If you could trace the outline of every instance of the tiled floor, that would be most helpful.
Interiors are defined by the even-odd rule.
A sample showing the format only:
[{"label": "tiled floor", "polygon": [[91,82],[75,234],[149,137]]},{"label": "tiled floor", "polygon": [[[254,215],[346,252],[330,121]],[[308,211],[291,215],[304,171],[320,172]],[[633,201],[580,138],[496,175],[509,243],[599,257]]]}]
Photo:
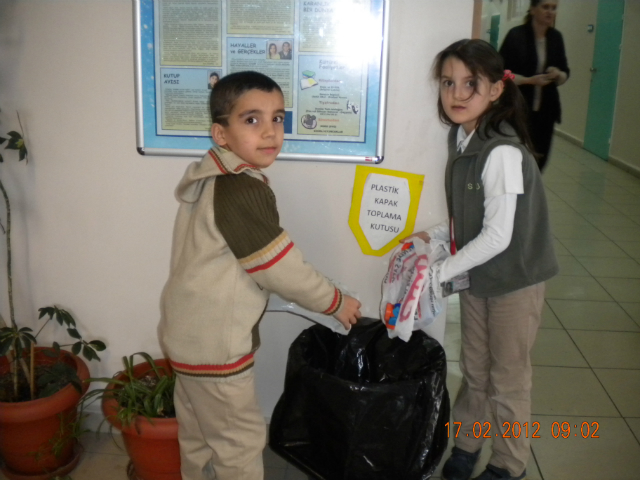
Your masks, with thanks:
[{"label": "tiled floor", "polygon": [[[531,457],[527,470],[529,480],[640,480],[640,179],[632,176],[561,139],[556,138],[549,166],[543,177],[546,185],[553,229],[561,267],[560,275],[548,282],[543,324],[532,355],[534,367],[533,422],[540,422],[539,439],[533,439]],[[79,466],[72,474],[73,480],[126,480],[127,454],[115,447],[105,433],[97,438],[92,433],[84,440],[86,452]],[[456,297],[452,297],[448,314],[445,347],[449,361],[448,385],[451,395],[455,397],[461,376],[457,360],[460,346],[459,311]],[[268,450],[265,454],[265,480],[307,480],[305,476]],[[552,436],[554,422],[570,424],[571,434],[566,438]],[[584,425],[593,433],[597,425],[599,438],[582,438],[579,428]],[[490,454],[488,444],[484,449],[476,474],[482,469]],[[439,478],[440,466],[433,478]]]}]

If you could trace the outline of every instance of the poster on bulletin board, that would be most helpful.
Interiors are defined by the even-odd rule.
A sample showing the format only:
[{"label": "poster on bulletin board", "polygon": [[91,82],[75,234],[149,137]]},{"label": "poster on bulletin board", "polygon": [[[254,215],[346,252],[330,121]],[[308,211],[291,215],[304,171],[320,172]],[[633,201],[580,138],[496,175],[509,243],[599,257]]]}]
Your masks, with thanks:
[{"label": "poster on bulletin board", "polygon": [[278,159],[378,163],[383,160],[388,56],[388,0],[134,0],[134,15],[136,79],[137,149],[143,155],[201,156],[211,147],[209,99],[218,80],[228,74],[248,70],[258,71],[271,77],[282,89],[285,102],[285,141]]}]

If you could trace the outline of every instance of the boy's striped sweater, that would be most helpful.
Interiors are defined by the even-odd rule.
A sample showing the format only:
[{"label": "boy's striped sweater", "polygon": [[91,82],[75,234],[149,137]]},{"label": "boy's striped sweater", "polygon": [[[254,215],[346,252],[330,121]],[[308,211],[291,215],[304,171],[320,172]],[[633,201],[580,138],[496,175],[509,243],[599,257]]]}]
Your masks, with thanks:
[{"label": "boy's striped sweater", "polygon": [[253,365],[253,354],[259,346],[258,326],[271,291],[312,311],[333,315],[342,307],[342,293],[302,258],[302,254],[280,226],[275,197],[264,174],[257,168],[245,163],[232,152],[217,148],[209,151],[200,162],[191,163],[175,192],[180,204],[175,224],[170,275],[162,295],[162,315],[159,331],[160,341],[175,371],[179,374],[222,381],[242,377]]}]

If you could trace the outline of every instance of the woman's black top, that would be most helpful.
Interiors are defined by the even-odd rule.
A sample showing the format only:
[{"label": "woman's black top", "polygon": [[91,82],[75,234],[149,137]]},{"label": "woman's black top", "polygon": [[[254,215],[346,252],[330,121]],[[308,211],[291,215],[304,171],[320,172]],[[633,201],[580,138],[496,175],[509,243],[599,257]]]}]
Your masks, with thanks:
[{"label": "woman's black top", "polygon": [[[499,52],[504,60],[505,69],[511,70],[515,74],[530,77],[535,75],[538,62],[534,31],[530,22],[511,29],[505,38]],[[546,34],[546,60],[543,71],[552,66],[557,68],[569,75],[569,69],[566,57],[563,39],[561,33],[553,28],[549,28]],[[542,88],[542,97],[539,111],[559,123],[561,119],[561,110],[559,94],[556,83],[552,82]],[[519,87],[529,107],[533,106],[534,90],[534,85],[520,85]]]}]

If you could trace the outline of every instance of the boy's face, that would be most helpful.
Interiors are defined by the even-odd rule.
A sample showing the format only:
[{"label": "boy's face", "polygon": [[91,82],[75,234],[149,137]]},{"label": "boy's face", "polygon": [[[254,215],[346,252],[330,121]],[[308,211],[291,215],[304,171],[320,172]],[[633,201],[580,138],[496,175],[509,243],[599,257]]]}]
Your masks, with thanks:
[{"label": "boy's face", "polygon": [[278,91],[266,92],[255,89],[250,90],[239,97],[229,115],[227,127],[215,122],[212,127],[212,137],[216,144],[233,152],[246,162],[260,168],[266,168],[274,162],[282,147],[284,136],[284,128],[283,124],[285,113],[283,95]]}]

